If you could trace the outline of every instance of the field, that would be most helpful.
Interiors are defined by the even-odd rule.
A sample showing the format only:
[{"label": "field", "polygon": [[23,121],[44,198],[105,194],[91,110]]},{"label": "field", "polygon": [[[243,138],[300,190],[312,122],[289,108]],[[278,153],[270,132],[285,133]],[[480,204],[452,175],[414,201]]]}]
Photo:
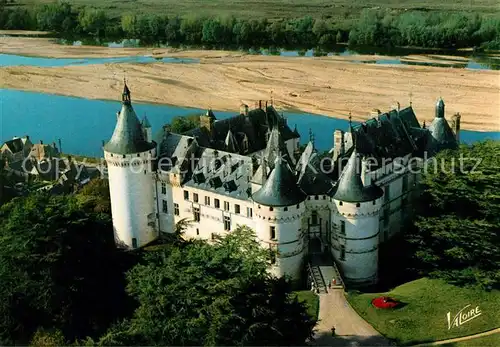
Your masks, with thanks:
[{"label": "field", "polygon": [[[461,288],[449,285],[440,280],[432,280],[424,278],[400,286],[388,293],[368,294],[349,294],[348,300],[356,311],[376,329],[386,337],[392,339],[401,345],[414,344],[430,341],[441,340],[470,335],[500,327],[500,291],[486,292],[478,290]],[[474,307],[478,306],[482,312],[480,316],[460,326],[449,329],[446,316],[449,311],[453,318],[457,312],[469,304]],[[374,308],[371,304],[372,299],[382,294],[390,296],[405,303],[404,307],[394,310],[382,310]],[[471,339],[470,341],[457,342],[455,346],[473,346]],[[494,335],[483,337],[484,343],[496,341]]]},{"label": "field", "polygon": [[[289,0],[188,0],[181,1],[175,0],[66,0],[70,3],[78,6],[85,5],[103,9],[113,15],[119,15],[126,12],[141,13],[162,13],[170,15],[187,15],[192,14],[215,15],[230,15],[247,18],[252,17],[280,18],[299,17],[307,15],[314,17],[329,17],[345,19],[351,17],[356,17],[363,8],[387,8],[401,10],[417,9],[428,10],[440,10],[455,11],[460,10],[487,13],[495,12],[495,7],[498,11],[499,4],[497,0],[464,0],[446,1],[424,0],[419,1],[411,0]],[[15,0],[18,4],[31,6],[35,4],[55,2],[52,0]]]}]

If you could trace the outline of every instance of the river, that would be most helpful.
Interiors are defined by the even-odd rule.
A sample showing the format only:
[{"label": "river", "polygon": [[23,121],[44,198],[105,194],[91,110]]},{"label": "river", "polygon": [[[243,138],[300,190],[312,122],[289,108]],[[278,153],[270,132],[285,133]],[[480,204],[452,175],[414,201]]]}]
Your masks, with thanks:
[{"label": "river", "polygon": [[[102,101],[6,89],[0,89],[0,141],[3,142],[17,136],[30,135],[33,141],[43,140],[47,143],[57,142],[61,138],[63,152],[92,156],[102,156],[102,141],[110,138],[116,122],[116,113],[120,108],[120,101]],[[320,150],[326,150],[332,147],[332,134],[335,129],[348,130],[348,121],[340,119],[305,113],[285,112],[291,128],[297,126],[303,142],[307,141],[310,128],[315,135],[316,146]],[[151,57],[137,56],[113,58],[57,59],[0,54],[0,66],[17,66],[21,65],[44,66],[62,66],[80,64],[97,64],[123,62],[147,63],[159,60]],[[153,131],[157,131],[176,116],[205,112],[204,110],[163,105],[134,103],[136,112],[141,119],[146,114],[153,127]],[[500,132],[479,132],[461,130],[461,141],[468,143],[488,138],[500,140]],[[163,63],[196,63],[196,60],[190,59],[162,58]],[[217,118],[224,119],[237,113],[235,112],[215,112]]]}]

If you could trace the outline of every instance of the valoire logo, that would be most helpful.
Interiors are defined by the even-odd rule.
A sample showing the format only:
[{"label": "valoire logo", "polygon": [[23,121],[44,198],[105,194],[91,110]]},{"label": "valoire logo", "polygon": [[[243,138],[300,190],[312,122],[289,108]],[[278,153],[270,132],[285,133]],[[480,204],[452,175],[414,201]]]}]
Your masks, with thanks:
[{"label": "valoire logo", "polygon": [[467,322],[468,322],[481,315],[482,313],[479,308],[479,305],[474,308],[471,307],[471,303],[463,308],[451,319],[451,312],[447,313],[448,330],[449,330],[453,327],[458,327],[462,325]]}]

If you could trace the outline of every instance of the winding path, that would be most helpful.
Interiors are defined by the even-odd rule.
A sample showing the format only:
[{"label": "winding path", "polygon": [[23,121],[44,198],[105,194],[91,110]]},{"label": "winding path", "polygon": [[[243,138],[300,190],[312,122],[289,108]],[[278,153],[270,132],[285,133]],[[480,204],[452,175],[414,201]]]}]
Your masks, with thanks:
[{"label": "winding path", "polygon": [[[349,305],[345,297],[343,289],[331,289],[328,293],[319,295],[320,304],[319,315],[319,321],[316,327],[314,345],[319,346],[389,346],[392,344],[370,325],[358,315],[356,311]],[[331,327],[335,327],[335,336],[331,336]]]}]

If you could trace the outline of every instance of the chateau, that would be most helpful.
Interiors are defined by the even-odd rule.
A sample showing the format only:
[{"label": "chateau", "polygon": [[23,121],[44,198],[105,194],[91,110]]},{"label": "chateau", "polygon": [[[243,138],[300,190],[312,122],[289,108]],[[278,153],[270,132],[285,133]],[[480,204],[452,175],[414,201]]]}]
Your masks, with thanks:
[{"label": "chateau", "polygon": [[287,275],[294,279],[300,279],[306,256],[313,254],[325,253],[331,255],[346,282],[358,285],[371,284],[377,282],[378,246],[397,232],[408,216],[409,206],[419,178],[417,169],[427,158],[444,148],[457,148],[461,117],[455,114],[451,128],[445,118],[445,106],[442,98],[437,102],[435,118],[430,126],[420,125],[411,106],[402,108],[398,105],[386,114],[376,110],[373,118],[358,125],[350,125],[349,132],[333,131],[333,148],[326,157],[317,151],[312,135],[304,149],[299,147],[300,136],[296,129],[290,129],[285,118],[269,103],[260,101],[253,110],[242,104],[239,115],[219,121],[211,110],[200,117],[200,126],[183,134],[172,133],[167,125],[155,141],[152,137],[152,129],[146,118],[140,123],[132,107],[130,91],[125,83],[115,131],[103,149],[108,168],[114,230],[118,246],[133,248],[144,246],[157,238],[160,232],[172,232],[177,222],[186,218],[190,222],[184,236],[191,238],[209,239],[229,233],[239,225],[246,225],[254,229],[261,246],[278,251],[271,261],[271,271],[278,276]]}]

